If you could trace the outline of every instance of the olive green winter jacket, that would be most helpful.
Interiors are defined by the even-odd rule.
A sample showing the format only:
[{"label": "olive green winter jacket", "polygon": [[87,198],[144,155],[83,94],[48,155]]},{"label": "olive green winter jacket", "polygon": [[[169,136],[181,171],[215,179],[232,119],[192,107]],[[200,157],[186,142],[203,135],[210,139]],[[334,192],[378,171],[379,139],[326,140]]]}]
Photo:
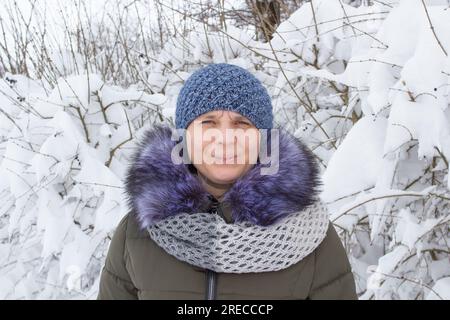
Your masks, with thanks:
[{"label": "olive green winter jacket", "polygon": [[[132,214],[128,214],[122,219],[113,236],[108,253],[105,265],[102,271],[98,299],[205,299],[206,289],[206,275],[204,270],[177,259],[167,253],[152,240],[147,232],[139,230],[137,223]],[[219,273],[217,279],[217,299],[357,299],[354,278],[345,250],[331,222],[326,236],[316,250],[297,263],[283,270],[259,273],[236,274],[226,273]]]}]

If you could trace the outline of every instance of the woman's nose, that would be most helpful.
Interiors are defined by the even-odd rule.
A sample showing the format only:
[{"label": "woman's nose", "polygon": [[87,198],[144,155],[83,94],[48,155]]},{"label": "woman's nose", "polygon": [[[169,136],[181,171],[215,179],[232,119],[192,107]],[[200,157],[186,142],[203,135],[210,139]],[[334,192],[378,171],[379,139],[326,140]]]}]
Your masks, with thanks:
[{"label": "woman's nose", "polygon": [[231,144],[229,143],[235,144],[237,137],[235,130],[231,128],[227,125],[222,124],[218,129],[219,129],[221,137],[220,137],[219,141],[224,144]]}]

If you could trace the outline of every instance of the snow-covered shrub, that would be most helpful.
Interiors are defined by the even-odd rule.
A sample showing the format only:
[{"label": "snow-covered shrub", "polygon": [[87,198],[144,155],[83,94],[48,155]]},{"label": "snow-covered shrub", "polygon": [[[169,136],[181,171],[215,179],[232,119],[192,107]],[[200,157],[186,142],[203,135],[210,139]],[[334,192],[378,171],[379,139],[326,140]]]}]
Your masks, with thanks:
[{"label": "snow-covered shrub", "polygon": [[54,88],[47,93],[38,82],[23,77],[7,74],[0,84],[1,99],[0,128],[1,132],[0,153],[2,160],[0,166],[0,194],[2,201],[0,216],[1,260],[0,285],[2,289],[0,298],[58,298],[67,297],[90,298],[95,297],[99,274],[111,235],[120,219],[127,211],[124,198],[122,181],[128,159],[129,151],[140,129],[148,123],[164,121],[160,111],[168,99],[162,94],[149,95],[137,87],[124,90],[118,87],[105,84],[97,74],[87,74],[60,78]]},{"label": "snow-covered shrub", "polygon": [[[281,65],[276,86],[279,90],[280,117],[285,124],[294,128],[309,126],[296,132],[309,141],[324,165],[324,191],[322,196],[329,204],[331,219],[340,231],[349,251],[362,299],[421,299],[429,297],[445,298],[450,290],[447,279],[450,275],[449,249],[450,203],[448,164],[450,156],[450,119],[448,110],[450,81],[449,62],[450,42],[448,36],[450,29],[450,13],[446,2],[436,2],[425,7],[422,1],[407,1],[396,3],[376,2],[372,6],[355,8],[336,1],[313,1],[305,5],[279,26],[278,33],[270,47],[273,51],[271,65]],[[290,112],[283,117],[285,105],[291,105]]]}]

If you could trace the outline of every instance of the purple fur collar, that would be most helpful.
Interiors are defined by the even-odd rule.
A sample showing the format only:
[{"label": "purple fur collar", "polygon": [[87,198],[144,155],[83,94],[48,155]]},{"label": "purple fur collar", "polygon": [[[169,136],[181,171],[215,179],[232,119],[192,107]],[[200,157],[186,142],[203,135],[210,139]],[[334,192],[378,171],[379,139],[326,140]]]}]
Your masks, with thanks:
[{"label": "purple fur collar", "polygon": [[[196,175],[191,172],[186,164],[175,165],[171,160],[171,153],[173,146],[178,142],[171,140],[172,129],[169,127],[157,126],[146,131],[133,157],[125,179],[125,190],[129,205],[137,219],[139,225],[142,230],[160,220],[184,212],[192,213],[199,212],[206,212],[211,204],[210,194],[204,189]],[[223,202],[227,202],[231,207],[232,216],[234,221],[246,220],[258,225],[266,226],[274,223],[283,217],[291,213],[303,210],[314,202],[319,191],[318,187],[322,186],[316,161],[312,153],[301,141],[285,131],[280,129],[279,142],[279,169],[277,173],[272,175],[260,175],[260,168],[267,165],[257,163],[243,176],[238,179],[223,197]]]}]

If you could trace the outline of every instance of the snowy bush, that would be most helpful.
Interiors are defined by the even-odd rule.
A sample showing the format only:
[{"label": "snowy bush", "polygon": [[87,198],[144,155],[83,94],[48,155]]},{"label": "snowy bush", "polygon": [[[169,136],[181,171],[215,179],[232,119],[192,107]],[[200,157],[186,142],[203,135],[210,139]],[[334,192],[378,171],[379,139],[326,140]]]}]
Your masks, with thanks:
[{"label": "snowy bush", "polygon": [[60,79],[48,95],[35,81],[23,77],[7,74],[0,87],[2,93],[1,134],[1,178],[0,187],[2,200],[0,233],[2,240],[1,248],[2,266],[0,278],[1,298],[28,298],[95,297],[98,284],[98,276],[110,238],[121,217],[127,212],[122,190],[122,181],[129,153],[128,148],[146,121],[153,122],[163,119],[159,111],[167,100],[163,94],[150,95],[137,88],[122,89],[105,84],[97,74],[78,75]]},{"label": "snowy bush", "polygon": [[401,1],[397,4],[377,3],[371,6],[355,8],[333,1],[316,1],[305,5],[279,26],[279,36],[272,41],[272,65],[279,65],[282,73],[276,80],[282,110],[290,101],[293,106],[284,123],[295,128],[299,127],[294,121],[300,118],[299,136],[310,141],[325,167],[323,179],[325,186],[322,196],[329,204],[331,219],[340,231],[349,251],[362,299],[423,299],[430,296],[445,298],[450,290],[445,279],[450,276],[449,249],[450,203],[448,161],[450,157],[449,76],[450,26],[449,4],[435,2],[434,6],[425,6],[422,1]]}]

